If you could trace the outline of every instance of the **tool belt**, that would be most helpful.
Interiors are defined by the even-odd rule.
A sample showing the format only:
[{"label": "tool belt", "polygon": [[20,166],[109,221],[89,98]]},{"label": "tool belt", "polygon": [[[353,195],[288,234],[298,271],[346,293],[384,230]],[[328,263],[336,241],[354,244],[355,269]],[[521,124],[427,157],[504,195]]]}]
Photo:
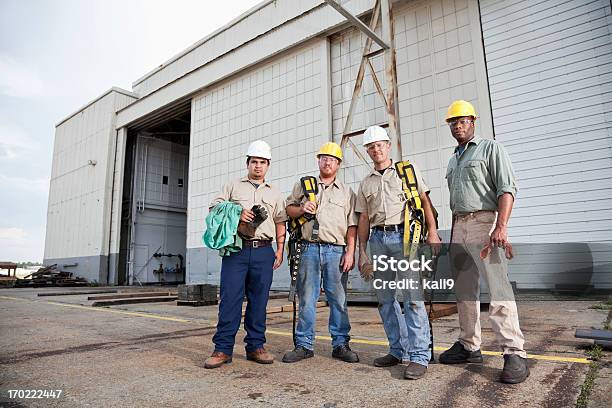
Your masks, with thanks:
[{"label": "tool belt", "polygon": [[[414,167],[409,161],[395,162],[395,167],[398,175],[402,183],[402,189],[407,200],[404,212],[404,227],[403,248],[404,256],[411,260],[417,257],[418,248],[420,243],[425,242],[427,235],[427,226],[425,220],[425,216],[418,190],[418,183]],[[437,211],[432,207],[434,214],[437,223]]]},{"label": "tool belt", "polygon": [[[301,258],[306,243],[302,239],[302,232],[301,227],[308,222],[313,222],[313,231],[311,239],[318,240],[318,224],[315,215],[307,213],[302,216],[289,220],[288,259],[291,280],[290,285],[289,298],[290,302],[295,300],[297,280]],[[313,176],[305,176],[300,179],[300,183],[302,187],[303,193],[307,200],[312,202],[316,202],[316,197],[318,193],[318,184],[317,179]]]}]

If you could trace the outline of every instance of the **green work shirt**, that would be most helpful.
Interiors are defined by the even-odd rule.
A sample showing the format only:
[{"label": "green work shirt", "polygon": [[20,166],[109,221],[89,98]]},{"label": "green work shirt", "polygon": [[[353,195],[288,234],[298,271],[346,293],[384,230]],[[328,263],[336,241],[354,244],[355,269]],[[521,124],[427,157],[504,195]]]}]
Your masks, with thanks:
[{"label": "green work shirt", "polygon": [[449,160],[446,176],[450,194],[450,207],[453,213],[464,213],[484,210],[497,211],[498,207],[498,197],[505,193],[510,193],[515,197],[517,190],[517,184],[510,159],[504,147],[497,141],[475,137],[466,144],[465,150],[460,155],[457,147]]}]

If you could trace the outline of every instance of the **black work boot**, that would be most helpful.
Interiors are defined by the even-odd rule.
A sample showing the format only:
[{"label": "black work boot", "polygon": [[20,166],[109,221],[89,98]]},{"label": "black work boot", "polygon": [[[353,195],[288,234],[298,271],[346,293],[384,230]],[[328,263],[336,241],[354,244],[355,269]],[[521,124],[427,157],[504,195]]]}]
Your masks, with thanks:
[{"label": "black work boot", "polygon": [[387,354],[387,355],[375,359],[374,362],[374,366],[379,367],[387,367],[394,366],[400,363],[402,361],[391,354]]},{"label": "black work boot", "polygon": [[333,348],[332,357],[350,363],[354,363],[359,362],[359,358],[357,354],[351,350],[348,344],[344,344]]},{"label": "black work boot", "polygon": [[439,362],[443,364],[449,364],[472,363],[482,363],[483,359],[480,350],[473,351],[469,351],[465,349],[461,343],[457,340],[451,348],[442,353],[439,357]]},{"label": "black work boot", "polygon": [[304,359],[310,358],[314,356],[314,352],[302,346],[297,346],[294,350],[287,352],[283,357],[282,361],[286,363],[292,363],[300,361]]},{"label": "black work boot", "polygon": [[504,366],[500,378],[500,382],[511,384],[515,384],[523,382],[531,374],[527,365],[527,360],[515,354],[504,354]]}]

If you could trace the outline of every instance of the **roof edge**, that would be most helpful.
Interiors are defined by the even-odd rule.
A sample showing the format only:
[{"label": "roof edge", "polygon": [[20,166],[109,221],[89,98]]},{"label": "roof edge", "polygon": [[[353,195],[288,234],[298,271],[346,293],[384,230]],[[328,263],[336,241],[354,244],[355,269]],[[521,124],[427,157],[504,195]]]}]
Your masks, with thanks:
[{"label": "roof edge", "polygon": [[139,95],[130,91],[117,87],[113,86],[105,92],[100,95],[84,105],[80,108],[64,118],[58,122],[55,126],[56,128],[79,113],[86,109],[109,94],[114,92],[130,97],[137,99],[139,98]]},{"label": "roof edge", "polygon": [[205,43],[249,17],[270,4],[275,2],[277,0],[265,0],[261,2],[232,20],[228,23],[214,31],[182,51],[172,57],[144,75],[131,83],[133,88],[160,71],[169,65],[173,63]]}]

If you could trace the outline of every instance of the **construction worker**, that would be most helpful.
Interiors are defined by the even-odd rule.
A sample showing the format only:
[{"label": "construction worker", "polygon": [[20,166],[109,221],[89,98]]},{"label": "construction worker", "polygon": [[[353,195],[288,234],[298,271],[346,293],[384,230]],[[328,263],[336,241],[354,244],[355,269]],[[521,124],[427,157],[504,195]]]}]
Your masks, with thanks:
[{"label": "construction worker", "polygon": [[[386,131],[378,126],[371,126],[364,133],[363,144],[374,164],[374,170],[360,183],[355,209],[359,216],[358,232],[359,240],[359,269],[363,273],[371,262],[365,250],[369,244],[372,255],[385,255],[399,259],[403,259],[404,211],[410,211],[406,206],[407,201],[400,178],[390,157],[391,143]],[[387,367],[399,364],[404,360],[409,361],[404,373],[405,379],[418,379],[425,375],[430,358],[430,332],[427,314],[422,296],[404,291],[404,316],[395,295],[395,290],[387,286],[376,290],[379,311],[390,347],[389,353],[374,360],[374,365],[378,367]],[[427,243],[439,249],[440,242],[432,207],[427,195],[429,190],[417,167],[413,164],[418,191],[425,214],[425,221],[429,230]],[[374,278],[387,282],[397,279],[396,271],[388,267],[386,271],[374,270]]]},{"label": "construction worker", "polygon": [[[231,362],[235,338],[241,322],[243,298],[247,298],[244,324],[247,334],[245,338],[247,359],[263,364],[273,363],[273,356],[265,350],[266,310],[274,270],[280,266],[283,259],[286,215],[284,202],[279,191],[264,180],[270,165],[271,155],[270,146],[264,140],[251,143],[246,154],[247,176],[226,184],[221,192],[211,203],[210,208],[228,200],[244,207],[239,220],[247,224],[254,220],[255,215],[252,209],[257,205],[263,207],[268,215],[256,229],[252,239],[242,239],[242,250],[223,257],[220,278],[220,299],[217,328],[213,340],[215,350],[205,363],[205,368],[216,368]],[[276,237],[276,252],[272,247],[272,239]]]},{"label": "construction worker", "polygon": [[441,354],[439,360],[446,364],[483,362],[480,350],[481,340],[479,289],[479,279],[481,275],[487,282],[490,292],[489,316],[493,330],[504,354],[504,367],[499,380],[508,383],[521,383],[529,375],[524,348],[524,338],[519,325],[517,308],[507,273],[507,262],[504,249],[510,249],[507,226],[517,190],[517,185],[509,156],[503,146],[496,141],[475,136],[476,111],[470,102],[459,100],[449,106],[446,119],[457,145],[449,161],[446,176],[450,193],[450,207],[453,213],[453,226],[451,248],[451,264],[454,274],[460,330],[459,340],[448,350]]},{"label": "construction worker", "polygon": [[308,201],[301,182],[297,182],[287,200],[286,212],[289,217],[298,218],[308,214],[316,215],[312,220],[302,225],[301,260],[297,280],[297,291],[299,298],[299,317],[295,339],[295,348],[284,355],[283,362],[292,363],[314,356],[316,305],[320,293],[321,279],[330,311],[329,320],[329,331],[332,338],[333,357],[349,363],[359,362],[358,355],[349,348],[349,332],[351,328],[347,310],[346,288],[349,270],[353,269],[357,230],[357,217],[355,213],[355,195],[352,189],[336,178],[343,157],[341,148],[338,144],[330,142],[322,146],[317,155],[319,171],[316,201]]}]

